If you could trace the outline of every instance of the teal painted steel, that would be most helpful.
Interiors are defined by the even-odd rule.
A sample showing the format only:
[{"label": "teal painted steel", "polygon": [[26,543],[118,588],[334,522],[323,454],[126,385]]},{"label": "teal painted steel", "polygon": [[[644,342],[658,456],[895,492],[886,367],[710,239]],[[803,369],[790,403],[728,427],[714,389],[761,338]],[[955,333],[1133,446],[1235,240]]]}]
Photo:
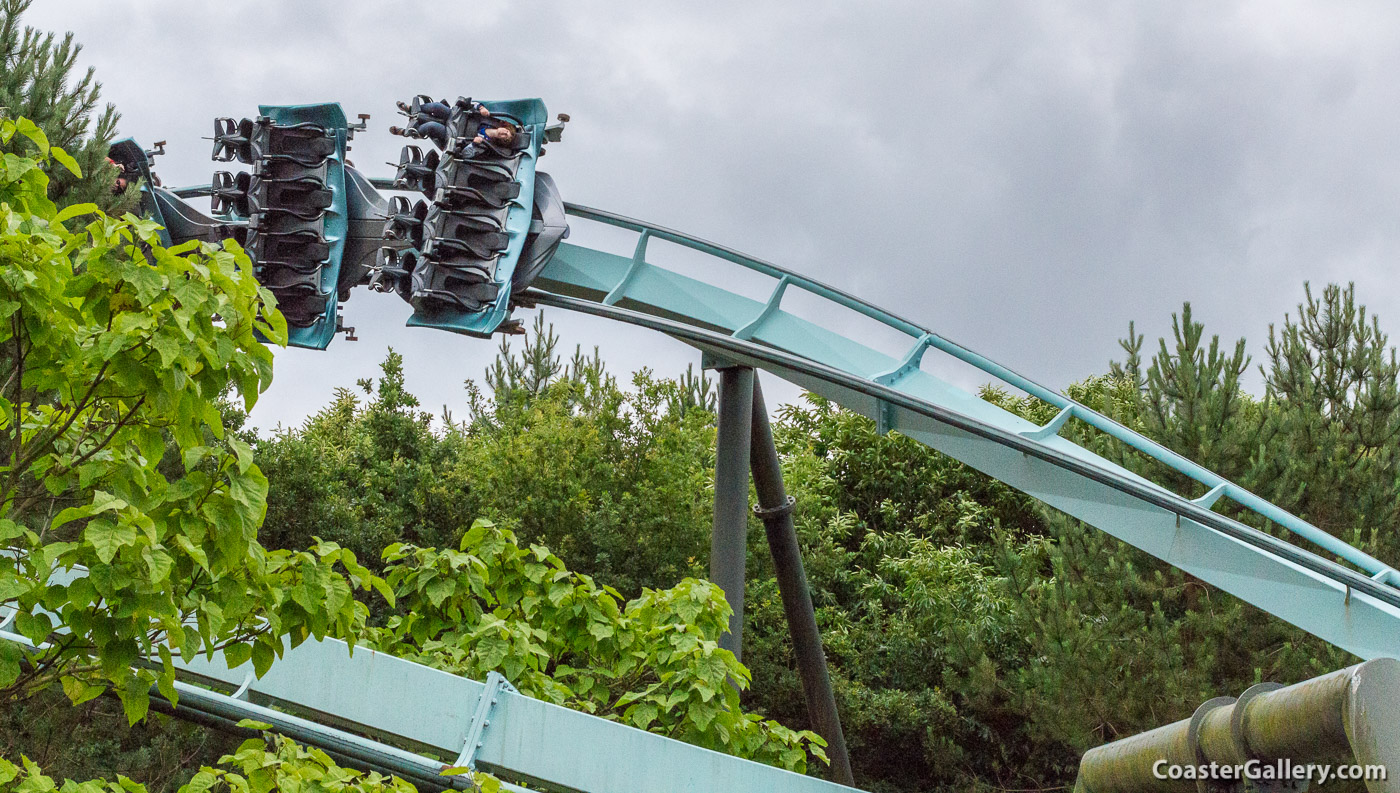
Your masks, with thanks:
[{"label": "teal painted steel", "polygon": [[518,121],[529,131],[530,145],[524,152],[516,174],[520,187],[520,194],[511,201],[505,228],[509,240],[506,250],[499,258],[494,279],[500,286],[496,300],[487,309],[477,312],[464,312],[439,310],[430,315],[413,314],[406,323],[409,327],[430,327],[488,339],[509,316],[512,279],[530,228],[534,197],[535,170],[547,120],[547,109],[540,99],[517,100],[481,102],[495,117],[508,116]]},{"label": "teal painted steel", "polygon": [[[350,650],[343,641],[307,641],[285,653],[260,680],[253,677],[251,661],[230,670],[222,659],[179,661],[182,699],[227,719],[251,718],[271,723],[278,731],[404,772],[422,768],[410,753],[346,733],[331,724],[447,757],[458,757],[475,734],[474,766],[514,782],[556,790],[592,793],[715,793],[744,789],[778,793],[837,793],[851,788],[708,750],[601,718],[540,701],[497,687],[487,724],[473,720],[487,685],[364,648]],[[188,688],[191,681],[237,691],[237,698]],[[0,629],[0,639],[31,647],[24,637]],[[254,700],[303,715],[302,719],[249,703]]]},{"label": "teal painted steel", "polygon": [[288,327],[289,346],[324,350],[336,335],[338,304],[337,296],[339,275],[349,224],[344,163],[349,124],[339,103],[288,106],[259,106],[259,114],[270,118],[280,126],[310,122],[336,132],[336,149],[329,159],[327,186],[332,192],[332,206],[325,211],[324,236],[329,248],[328,264],[322,267],[320,290],[329,296],[325,312],[314,324],[307,327]]},{"label": "teal painted steel", "polygon": [[[849,788],[722,754],[500,689],[487,726],[473,755],[477,767],[521,783],[542,782],[554,787],[597,793],[677,793],[747,789],[797,793],[826,793]],[[349,655],[343,642],[306,642],[277,661],[263,678],[252,683],[248,692],[314,715],[317,720],[346,722],[375,734],[402,739],[453,758],[460,755],[472,730],[472,718],[487,685],[362,648]],[[229,671],[224,663],[197,660],[186,667],[189,672],[232,687],[242,685],[251,664]]]},{"label": "teal painted steel", "polygon": [[[1361,656],[1400,656],[1400,578],[1390,567],[1146,438],[1081,405],[927,329],[838,290],[738,252],[675,231],[598,210],[570,205],[569,215],[638,232],[638,252],[629,258],[565,242],[537,281],[531,299],[659,329],[729,361],[758,366],[875,419],[883,429],[895,428]],[[1042,428],[945,382],[918,367],[927,348],[940,350],[1062,409],[1054,421]],[[1202,483],[1210,491],[1193,503],[1058,436],[1059,431],[1070,418],[1079,419]],[[670,241],[776,279],[773,289],[764,299],[754,299],[647,262],[642,239]],[[897,359],[781,309],[795,288],[875,320],[910,337],[910,347]],[[1208,507],[1224,495],[1364,571],[1360,573],[1209,511]],[[1041,463],[1028,462],[1027,449],[1046,453]],[[975,431],[971,434],[952,431],[961,423]]]},{"label": "teal painted steel", "polygon": [[592,314],[667,333],[729,363],[759,368],[875,419],[885,410],[892,428],[996,478],[1361,657],[1400,656],[1400,590],[1201,507],[1061,439],[1035,441],[1016,431],[1017,426],[1035,427],[1019,419],[1009,428],[980,420],[907,390],[908,380],[898,390],[772,347],[734,339],[729,335],[646,314],[533,289],[526,295],[536,303]]},{"label": "teal painted steel", "polygon": [[[967,464],[1363,658],[1400,657],[1400,574],[1375,559],[1123,426],[930,330],[838,290],[741,253],[682,233],[590,208],[569,206],[570,216],[635,231],[639,239],[630,257],[565,243],[527,295],[536,303],[602,316],[671,335],[729,364],[765,369]],[[473,755],[479,766],[518,781],[580,791],[706,791],[740,787],[810,793],[846,788],[736,759],[504,691]],[[246,671],[199,659],[183,667],[182,674],[233,688],[329,722],[448,755],[460,754],[484,685],[364,649],[351,656],[341,643],[327,640],[290,649],[261,681]],[[931,347],[1062,409],[1053,421],[1039,427],[947,383],[919,367]],[[1058,436],[1070,419],[1078,419],[1201,483],[1208,491],[1193,499],[1182,497]],[[772,291],[756,299],[673,272],[647,259],[651,240],[669,241],[775,279]],[[782,308],[796,289],[908,335],[910,346],[894,357]],[[1222,496],[1263,516],[1363,572],[1234,521],[1209,509]],[[486,336],[508,316],[509,273],[494,309],[451,329]],[[510,244],[523,243],[532,198],[521,179],[525,226],[516,223]],[[533,119],[532,99],[517,107],[490,102],[493,110]],[[292,727],[335,741],[334,729],[309,723]],[[5,631],[0,617],[0,638],[23,641]],[[533,188],[534,149],[527,183]],[[344,207],[342,170],[338,196]]]}]

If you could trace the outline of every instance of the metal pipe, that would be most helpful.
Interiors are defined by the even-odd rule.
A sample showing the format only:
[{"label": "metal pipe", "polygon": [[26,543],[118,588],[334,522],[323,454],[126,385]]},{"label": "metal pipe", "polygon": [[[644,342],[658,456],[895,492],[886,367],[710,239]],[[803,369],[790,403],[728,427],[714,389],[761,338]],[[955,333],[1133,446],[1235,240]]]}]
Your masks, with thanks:
[{"label": "metal pipe", "polygon": [[719,368],[718,411],[710,580],[722,588],[732,610],[728,632],[720,637],[719,644],[742,661],[742,631],[743,627],[749,480],[749,458],[754,379],[754,369],[738,366]]},{"label": "metal pipe", "polygon": [[[362,757],[353,757],[337,750],[318,735],[312,734],[293,739],[300,743],[322,749],[338,766],[363,771],[372,771],[398,776],[411,782],[418,790],[440,791],[452,789],[455,777],[415,775],[410,773],[402,767],[394,768],[368,761]],[[200,710],[184,704],[173,704],[153,689],[150,696],[150,710],[242,739],[257,738],[263,734],[257,730],[238,726],[238,722],[229,718]],[[470,785],[458,782],[459,787],[467,789]],[[423,758],[425,765],[432,762],[427,758]]]},{"label": "metal pipe", "polygon": [[1124,793],[1146,791],[1191,791],[1197,789],[1197,780],[1163,778],[1167,765],[1198,766],[1215,764],[1238,767],[1257,761],[1261,773],[1268,769],[1300,774],[1305,764],[1345,762],[1348,750],[1355,764],[1387,768],[1386,779],[1365,781],[1370,793],[1400,792],[1400,660],[1379,658],[1287,687],[1261,683],[1245,691],[1238,699],[1223,696],[1204,703],[1190,718],[1087,751],[1081,759],[1075,793]]},{"label": "metal pipe", "polygon": [[273,731],[287,736],[299,742],[318,747],[355,763],[360,763],[396,775],[441,786],[471,788],[471,782],[465,777],[445,777],[438,774],[447,764],[369,739],[281,712],[177,681],[175,687],[179,697],[179,708],[203,714],[211,718],[234,723],[246,718],[269,724]]},{"label": "metal pipe", "polygon": [[837,708],[792,517],[794,500],[786,494],[779,457],[773,439],[759,380],[756,376],[753,383],[751,449],[750,462],[758,500],[754,510],[763,521],[793,647],[808,713],[816,732],[826,740],[833,781],[854,787],[849,756]]}]

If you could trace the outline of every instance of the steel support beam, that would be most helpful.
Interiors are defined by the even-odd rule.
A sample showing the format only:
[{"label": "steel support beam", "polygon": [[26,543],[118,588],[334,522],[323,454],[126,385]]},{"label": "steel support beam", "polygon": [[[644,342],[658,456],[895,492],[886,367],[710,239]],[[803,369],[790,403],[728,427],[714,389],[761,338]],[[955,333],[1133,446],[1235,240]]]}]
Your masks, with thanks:
[{"label": "steel support beam", "polygon": [[748,510],[750,437],[754,387],[754,370],[748,367],[726,366],[719,369],[718,411],[712,541],[710,568],[710,580],[721,587],[732,610],[728,633],[720,637],[719,644],[742,661],[742,632],[744,616],[744,598]]},{"label": "steel support beam", "polygon": [[[176,660],[179,706],[233,724],[246,717],[271,724],[274,731],[352,759],[355,764],[391,771],[415,780],[434,780],[444,764],[415,753],[420,751],[451,758],[470,748],[476,767],[511,782],[554,793],[711,793],[749,789],[773,793],[839,793],[850,789],[834,783],[720,753],[465,678],[359,646],[351,656],[346,643],[330,638],[287,649],[262,678],[253,677],[251,660],[231,670],[223,657]],[[25,637],[0,629],[0,641],[10,641],[27,650],[33,646]],[[489,726],[474,717],[494,691],[497,700],[489,710]],[[240,690],[245,699],[195,687],[195,683],[216,685],[223,690]],[[0,605],[0,622],[11,611]],[[443,777],[443,788],[455,783]],[[410,752],[387,743],[410,747]]]},{"label": "steel support beam", "polygon": [[[862,345],[858,355],[841,336],[779,311],[748,341],[709,328],[743,325],[749,319],[728,318],[717,310],[698,320],[696,305],[711,308],[723,305],[723,290],[676,275],[654,279],[646,295],[629,294],[629,309],[591,303],[601,293],[593,282],[609,277],[629,260],[565,244],[539,281],[557,292],[530,290],[527,297],[539,304],[600,316],[663,332],[700,350],[706,356],[761,369],[873,419],[884,414],[886,426],[997,479],[1362,658],[1400,657],[1400,588],[1355,571],[1206,508],[1126,470],[1055,434],[1037,438],[1043,428],[950,386],[922,370],[912,371],[893,386],[873,382],[862,371],[887,372],[900,363]],[[762,312],[764,303],[750,300],[727,313],[751,317]],[[855,364],[848,366],[835,353],[849,349]]]},{"label": "steel support beam", "polygon": [[833,779],[842,785],[854,786],[849,756],[831,684],[792,516],[795,501],[786,494],[778,453],[775,446],[759,381],[755,376],[753,383],[750,462],[758,500],[754,511],[763,520],[809,716],[816,732],[826,740]]}]

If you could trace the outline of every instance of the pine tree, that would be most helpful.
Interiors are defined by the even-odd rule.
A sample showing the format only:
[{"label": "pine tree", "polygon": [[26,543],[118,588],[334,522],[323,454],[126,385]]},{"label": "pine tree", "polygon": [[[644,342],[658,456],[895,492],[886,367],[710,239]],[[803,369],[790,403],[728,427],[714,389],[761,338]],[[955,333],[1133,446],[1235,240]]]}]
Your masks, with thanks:
[{"label": "pine tree", "polygon": [[[1172,314],[1174,345],[1169,348],[1165,338],[1159,340],[1158,351],[1144,372],[1141,359],[1143,338],[1130,322],[1128,338],[1119,341],[1127,356],[1124,363],[1110,363],[1111,376],[1126,379],[1135,398],[1131,417],[1118,417],[1132,423],[1135,418],[1145,435],[1230,479],[1238,478],[1246,467],[1252,430],[1249,417],[1252,399],[1241,390],[1239,379],[1249,365],[1243,337],[1237,341],[1231,354],[1224,351],[1218,336],[1211,336],[1208,348],[1204,345],[1204,325],[1193,319],[1191,305],[1186,302],[1180,315]],[[1202,488],[1182,476],[1154,469],[1158,476],[1163,476],[1181,491],[1198,496]]]},{"label": "pine tree", "polygon": [[[34,0],[0,0],[0,116],[29,118],[43,130],[50,143],[66,150],[78,163],[84,176],[78,179],[61,167],[50,169],[50,197],[63,206],[92,201],[111,213],[131,209],[139,199],[137,190],[128,190],[120,196],[111,193],[117,170],[107,161],[107,151],[114,137],[119,115],[110,103],[99,109],[100,85],[91,66],[76,80],[73,73],[81,48],[70,31],[61,38],[21,24],[20,18]],[[6,145],[0,151],[18,152]]]},{"label": "pine tree", "polygon": [[1287,317],[1281,330],[1270,327],[1265,375],[1267,404],[1250,481],[1262,494],[1326,530],[1395,564],[1400,554],[1400,540],[1394,529],[1400,513],[1400,367],[1377,318],[1355,301],[1354,286],[1327,285],[1319,299],[1305,286],[1306,302],[1299,305],[1297,318]]}]

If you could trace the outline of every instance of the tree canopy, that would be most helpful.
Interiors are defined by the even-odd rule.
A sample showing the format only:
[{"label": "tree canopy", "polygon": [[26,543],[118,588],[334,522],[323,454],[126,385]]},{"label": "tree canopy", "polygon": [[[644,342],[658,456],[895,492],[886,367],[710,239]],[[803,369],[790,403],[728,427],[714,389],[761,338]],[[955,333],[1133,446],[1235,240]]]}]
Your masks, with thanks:
[{"label": "tree canopy", "polygon": [[[244,723],[240,743],[174,721],[150,709],[175,699],[173,659],[204,654],[266,670],[289,645],[328,635],[472,677],[497,670],[528,695],[727,752],[819,776],[825,772],[823,745],[809,726],[776,584],[757,520],[751,527],[745,666],[716,644],[729,610],[718,588],[703,580],[709,544],[715,431],[714,394],[704,373],[668,378],[643,370],[621,384],[596,353],[566,355],[542,316],[520,348],[505,343],[482,383],[467,382],[460,417],[425,413],[405,385],[401,356],[390,352],[378,379],[342,389],[303,425],[260,435],[241,426],[273,374],[269,344],[284,343],[287,325],[237,244],[160,247],[153,224],[125,214],[137,192],[115,197],[106,153],[119,120],[90,71],[75,75],[78,43],[20,25],[31,0],[0,0],[0,604],[19,611],[12,625],[32,647],[0,641],[0,793],[330,790],[348,793],[408,793],[405,781],[340,767],[328,756]],[[874,792],[1063,789],[1084,749],[1186,717],[1202,700],[1265,680],[1296,682],[1354,661],[1325,643],[954,461],[818,397],[782,407],[773,425],[858,784]],[[1268,329],[1258,365],[1262,394],[1245,391],[1252,363],[1245,340],[1222,345],[1186,305],[1154,347],[1130,324],[1121,362],[1066,390],[1076,398],[1392,564],[1400,562],[1400,365],[1379,320],[1359,303],[1352,286],[1305,287],[1298,309]],[[1064,436],[1194,498],[1202,488],[1073,421]],[[981,396],[1040,424],[1054,417],[1053,406],[986,387]],[[1275,528],[1222,502],[1215,507],[1268,532]]]},{"label": "tree canopy", "polygon": [[[118,171],[107,160],[108,149],[115,136],[120,116],[112,104],[101,105],[101,85],[91,67],[80,75],[73,73],[82,47],[70,32],[61,36],[22,25],[21,18],[34,0],[0,0],[0,112],[0,116],[12,119],[25,118],[37,125],[50,143],[63,149],[80,167],[76,170],[64,168],[49,169],[49,196],[61,206],[92,202],[115,214],[133,208],[138,198],[135,189],[118,196],[111,191]],[[0,151],[11,152],[19,151],[6,143]]]}]

